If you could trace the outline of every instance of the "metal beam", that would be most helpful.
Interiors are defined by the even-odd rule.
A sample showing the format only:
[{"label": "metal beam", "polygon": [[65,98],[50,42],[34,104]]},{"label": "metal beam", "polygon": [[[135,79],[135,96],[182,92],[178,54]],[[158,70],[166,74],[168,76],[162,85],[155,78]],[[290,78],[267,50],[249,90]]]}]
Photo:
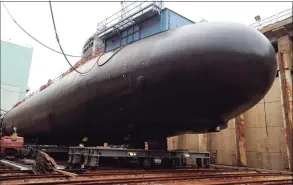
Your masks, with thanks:
[{"label": "metal beam", "polygon": [[22,170],[26,171],[31,169],[30,166],[26,165],[24,165],[14,162],[7,160],[3,160],[5,159],[1,160],[0,159],[0,164],[2,164],[2,165],[13,169],[14,170],[19,170],[23,171]]}]

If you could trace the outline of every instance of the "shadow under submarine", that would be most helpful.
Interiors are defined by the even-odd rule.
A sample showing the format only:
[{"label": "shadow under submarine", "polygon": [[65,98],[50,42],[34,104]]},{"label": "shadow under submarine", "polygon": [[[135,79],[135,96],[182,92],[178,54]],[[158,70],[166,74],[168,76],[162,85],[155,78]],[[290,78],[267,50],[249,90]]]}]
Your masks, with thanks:
[{"label": "shadow under submarine", "polygon": [[27,141],[31,138],[38,138],[39,144],[77,145],[85,135],[89,138],[88,145],[96,146],[106,142],[113,144],[123,144],[128,142],[134,144],[150,140],[159,140],[182,133],[203,133],[216,131],[226,128],[229,120],[246,111],[252,107],[264,97],[272,85],[275,78],[277,67],[275,52],[270,42],[262,33],[248,26],[237,23],[221,22],[193,24],[164,32],[145,38],[92,59],[78,69],[80,71],[85,71],[90,68],[96,63],[95,67],[85,75],[78,74],[74,71],[57,82],[13,109],[5,116],[2,125],[4,132],[10,133],[13,126],[17,127],[19,135],[23,136]]}]

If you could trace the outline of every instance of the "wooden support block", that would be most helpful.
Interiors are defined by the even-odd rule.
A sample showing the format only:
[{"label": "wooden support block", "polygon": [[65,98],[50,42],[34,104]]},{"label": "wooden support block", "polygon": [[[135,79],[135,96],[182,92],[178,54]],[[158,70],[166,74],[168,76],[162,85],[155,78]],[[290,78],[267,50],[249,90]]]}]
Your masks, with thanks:
[{"label": "wooden support block", "polygon": [[55,171],[64,175],[72,177],[76,177],[79,175],[72,173],[61,170],[58,170],[56,169]]}]

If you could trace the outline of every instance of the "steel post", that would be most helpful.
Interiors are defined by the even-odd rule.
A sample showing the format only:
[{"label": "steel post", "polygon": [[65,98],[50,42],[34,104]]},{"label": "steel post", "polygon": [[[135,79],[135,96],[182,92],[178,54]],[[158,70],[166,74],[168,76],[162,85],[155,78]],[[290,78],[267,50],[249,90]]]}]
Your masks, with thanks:
[{"label": "steel post", "polygon": [[235,121],[236,135],[237,147],[238,165],[239,166],[247,166],[246,146],[246,144],[244,132],[244,118],[243,114],[240,115],[235,118]]}]

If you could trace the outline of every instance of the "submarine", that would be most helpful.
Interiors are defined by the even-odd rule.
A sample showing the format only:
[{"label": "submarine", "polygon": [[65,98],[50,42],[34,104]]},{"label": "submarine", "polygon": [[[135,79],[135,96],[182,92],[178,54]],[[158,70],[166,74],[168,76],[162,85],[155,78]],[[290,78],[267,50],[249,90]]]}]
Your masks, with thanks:
[{"label": "submarine", "polygon": [[218,131],[226,128],[229,120],[243,113],[251,108],[264,97],[271,87],[275,78],[277,67],[275,51],[269,40],[257,30],[243,24],[228,22],[208,22],[199,24],[190,24],[149,36],[145,38],[109,51],[100,56],[93,58],[77,69],[83,71],[93,68],[86,74],[80,74],[74,71],[9,111],[4,117],[1,125],[3,132],[8,134],[12,132],[12,128],[16,127],[19,135],[23,136],[27,141],[31,138],[37,138],[40,144],[77,145],[84,136],[88,137],[89,145],[97,145],[105,142],[122,144],[126,142],[139,143],[149,140],[156,140],[184,133],[204,133]]}]

